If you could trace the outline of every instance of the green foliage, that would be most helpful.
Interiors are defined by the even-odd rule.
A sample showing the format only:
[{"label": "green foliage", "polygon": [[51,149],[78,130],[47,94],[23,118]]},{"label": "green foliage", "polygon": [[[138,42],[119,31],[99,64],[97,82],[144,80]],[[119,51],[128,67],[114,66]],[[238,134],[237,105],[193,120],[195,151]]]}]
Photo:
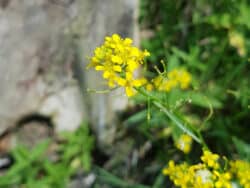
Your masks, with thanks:
[{"label": "green foliage", "polygon": [[[166,160],[176,158],[180,158],[190,162],[196,161],[201,152],[200,149],[193,148],[191,154],[184,156],[175,149],[171,140],[176,140],[180,132],[186,132],[190,131],[199,138],[199,132],[201,134],[210,149],[215,152],[225,155],[230,158],[237,156],[243,159],[249,160],[249,148],[250,138],[248,134],[249,130],[250,78],[250,64],[249,60],[250,54],[250,31],[249,33],[250,2],[246,0],[233,1],[235,0],[211,1],[206,0],[194,1],[177,0],[173,1],[161,0],[157,1],[141,0],[140,7],[140,24],[142,32],[142,47],[148,50],[152,54],[148,59],[148,67],[152,73],[146,73],[150,77],[157,74],[154,68],[156,64],[162,72],[165,69],[160,61],[164,60],[167,70],[170,71],[177,67],[183,67],[191,73],[192,77],[192,89],[187,91],[174,90],[166,94],[155,94],[153,95],[163,103],[168,112],[163,109],[159,112],[151,106],[150,119],[145,121],[148,111],[144,109],[128,119],[127,122],[137,126],[144,125],[143,134],[147,135],[146,131],[158,135],[167,130],[167,134],[163,134],[157,142],[161,143],[162,139],[168,140],[164,144],[170,145],[168,147],[174,150],[173,152],[167,151],[163,154]],[[144,103],[146,108],[148,101],[139,97],[134,101],[138,104]],[[166,116],[162,116],[163,113],[171,113]],[[166,185],[162,181],[161,186]],[[154,131],[151,130],[153,125]]]},{"label": "green foliage", "polygon": [[12,153],[11,153],[14,159],[14,163],[8,171],[4,175],[0,177],[0,187],[10,187],[23,186],[29,188],[47,188],[54,187],[61,188],[66,187],[72,175],[81,170],[83,170],[86,172],[90,170],[91,164],[91,153],[93,146],[93,138],[89,134],[88,126],[86,124],[82,124],[79,129],[74,132],[70,132],[64,133],[59,137],[63,142],[59,144],[59,149],[52,152],[56,152],[52,155],[58,154],[58,158],[56,161],[52,161],[49,157],[49,148],[52,143],[52,140],[47,140],[40,143],[36,146],[30,151],[27,147],[20,145],[13,149]]},{"label": "green foliage", "polygon": [[[250,81],[249,73],[250,63],[248,62],[250,37],[249,28],[250,3],[244,0],[238,1],[227,0],[223,1],[183,1],[185,0],[169,1],[161,0],[157,1],[141,0],[141,15],[140,20],[142,30],[150,30],[154,35],[143,40],[142,46],[150,51],[153,56],[148,60],[153,63],[158,62],[163,58],[166,63],[169,70],[180,65],[192,73],[194,91],[174,93],[169,94],[174,95],[174,103],[178,100],[185,100],[189,98],[194,106],[190,110],[195,114],[200,114],[200,118],[203,119],[201,112],[207,109],[213,108],[216,112],[207,124],[210,128],[206,137],[220,139],[215,133],[219,131],[220,127],[227,127],[226,130],[222,128],[225,135],[225,140],[221,140],[225,146],[223,150],[224,154],[232,150],[231,146],[227,143],[232,143],[230,135],[241,137],[243,132],[247,132],[247,115],[249,111],[248,107],[250,103],[249,87]],[[232,37],[231,32],[236,32],[243,37],[244,43],[243,47],[245,52],[242,55],[239,51],[241,47],[236,45],[231,44]],[[242,136],[249,142],[246,135]],[[210,144],[213,148],[213,143]]]},{"label": "green foliage", "polygon": [[250,145],[239,139],[235,137],[233,137],[233,141],[238,153],[239,154],[241,159],[244,159],[250,161]]},{"label": "green foliage", "polygon": [[65,140],[66,138],[66,143],[61,145],[60,150],[63,155],[62,156],[62,160],[65,161],[71,161],[75,163],[76,163],[76,168],[80,167],[87,171],[89,171],[91,167],[91,157],[90,152],[92,151],[94,142],[93,138],[89,136],[89,132],[88,127],[87,125],[82,125],[74,134],[67,132],[63,133],[62,136]]},{"label": "green foliage", "polygon": [[98,187],[102,187],[106,184],[115,188],[145,188],[149,188],[148,186],[140,185],[141,184],[130,183],[117,177],[105,170],[101,168],[95,167],[95,171],[98,177],[98,181],[100,184],[97,183],[95,186],[96,188]]},{"label": "green foliage", "polygon": [[[92,168],[91,153],[93,149],[93,138],[89,134],[88,126],[84,124],[74,133],[66,132],[60,135],[59,146],[56,151],[58,158],[55,162],[48,157],[49,149],[52,142],[48,140],[38,145],[31,152],[25,146],[19,146],[12,151],[14,163],[4,176],[0,176],[0,187],[25,187],[29,188],[66,187],[70,179],[79,171],[89,172],[91,170],[96,176],[96,180],[92,187],[99,188],[103,187],[148,188],[173,187],[171,183],[162,175],[161,170],[168,160],[184,161],[191,164],[199,162],[203,148],[208,148],[215,152],[227,157],[228,159],[237,157],[250,161],[249,113],[250,107],[250,50],[250,3],[246,0],[207,0],[191,1],[179,0],[174,1],[166,0],[140,0],[141,4],[140,15],[140,23],[142,32],[145,36],[142,41],[142,47],[150,51],[151,55],[148,59],[146,75],[150,79],[163,72],[165,73],[182,67],[192,75],[191,89],[183,90],[174,87],[170,92],[148,91],[142,88],[137,88],[139,95],[135,97],[133,102],[138,108],[134,107],[129,117],[126,117],[121,130],[117,139],[121,142],[124,137],[133,140],[129,152],[124,153],[132,156],[124,156],[126,164],[119,164],[115,162],[117,166],[113,169],[108,165],[111,172],[99,167]],[[193,143],[192,151],[188,155],[176,149],[176,143],[183,132],[192,137]],[[116,174],[121,169],[127,173]],[[111,162],[113,156],[106,156]],[[135,182],[143,182],[146,186]],[[111,148],[114,153],[117,149]]]}]

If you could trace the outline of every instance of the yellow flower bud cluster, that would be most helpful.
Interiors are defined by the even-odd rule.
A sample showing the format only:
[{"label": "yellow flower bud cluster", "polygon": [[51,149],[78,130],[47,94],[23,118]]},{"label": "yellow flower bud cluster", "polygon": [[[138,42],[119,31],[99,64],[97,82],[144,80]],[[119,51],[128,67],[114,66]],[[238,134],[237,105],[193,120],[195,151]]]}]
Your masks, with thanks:
[{"label": "yellow flower bud cluster", "polygon": [[142,51],[135,47],[131,45],[133,41],[129,38],[122,39],[118,34],[114,34],[110,37],[106,37],[103,45],[95,49],[94,54],[88,67],[94,67],[98,71],[103,71],[103,78],[108,81],[108,86],[112,88],[117,86],[121,86],[125,88],[126,94],[129,97],[135,95],[136,92],[135,87],[139,87],[147,83],[147,81],[144,77],[140,78],[135,78],[135,71],[139,68],[140,64],[143,64],[145,58],[151,54],[147,51]]},{"label": "yellow flower bud cluster", "polygon": [[192,144],[192,138],[187,134],[182,134],[179,138],[176,143],[176,147],[180,150],[184,152],[186,154],[190,152]]},{"label": "yellow flower bud cluster", "polygon": [[160,91],[164,91],[168,92],[172,90],[173,88],[177,88],[178,87],[182,89],[187,89],[189,86],[191,82],[191,76],[187,71],[180,69],[173,69],[173,70],[167,73],[165,73],[161,74],[154,79],[153,78],[153,83],[156,89],[157,89]]},{"label": "yellow flower bud cluster", "polygon": [[221,159],[220,156],[209,151],[205,150],[201,158],[202,163],[199,163],[194,165],[190,165],[186,163],[179,164],[175,164],[174,161],[170,160],[167,167],[162,170],[163,174],[169,176],[170,178],[177,187],[186,188],[232,188],[236,187],[241,188],[250,188],[250,163],[245,161],[238,160],[230,161],[229,165],[226,169],[220,165],[219,160]]},{"label": "yellow flower bud cluster", "polygon": [[229,41],[230,45],[236,48],[238,53],[240,56],[244,56],[246,54],[245,41],[243,37],[240,33],[234,31],[230,31],[232,32],[229,32]]}]

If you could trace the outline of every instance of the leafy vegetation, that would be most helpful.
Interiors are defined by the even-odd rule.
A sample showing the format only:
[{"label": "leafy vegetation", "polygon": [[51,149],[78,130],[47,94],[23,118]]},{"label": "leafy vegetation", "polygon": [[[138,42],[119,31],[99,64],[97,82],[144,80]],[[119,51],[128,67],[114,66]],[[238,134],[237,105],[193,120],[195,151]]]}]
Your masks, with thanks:
[{"label": "leafy vegetation", "polygon": [[[123,39],[117,34],[106,37],[103,45],[96,48],[91,59],[90,66],[103,73],[103,77],[111,89],[122,87],[129,98],[131,106],[125,111],[120,113],[115,142],[112,147],[112,152],[104,151],[94,144],[94,135],[90,135],[87,124],[83,124],[75,133],[63,133],[56,142],[58,146],[53,151],[57,158],[53,160],[49,156],[51,140],[45,141],[30,151],[23,146],[19,146],[12,151],[14,163],[4,176],[0,176],[0,187],[13,187],[17,186],[30,187],[67,187],[72,178],[79,173],[86,175],[91,172],[96,176],[91,188],[107,188],[142,188],[183,187],[187,186],[192,187],[250,187],[250,138],[248,133],[250,102],[250,31],[250,3],[246,0],[224,0],[220,1],[208,0],[191,1],[179,0],[174,1],[164,0],[153,1],[147,0],[140,0],[140,23],[142,40],[141,45],[144,50],[133,47],[131,39]],[[139,69],[139,65],[143,65],[142,76],[138,78],[134,77],[134,71]]]},{"label": "leafy vegetation", "polygon": [[180,66],[185,67],[192,75],[193,83],[193,91],[182,93],[174,93],[174,98],[186,100],[188,98],[192,101],[188,106],[188,114],[196,117],[195,121],[201,122],[206,130],[203,133],[209,145],[214,151],[231,156],[231,153],[235,151],[232,136],[236,137],[244,142],[249,142],[249,136],[246,134],[248,129],[248,119],[250,99],[250,91],[249,86],[250,82],[249,71],[250,66],[249,59],[249,46],[250,38],[248,17],[250,16],[250,6],[249,2],[244,0],[238,1],[229,0],[221,1],[188,1],[178,0],[173,2],[171,1],[160,0],[156,2],[141,0],[141,15],[140,20],[142,33],[151,33],[150,36],[144,38],[141,45],[153,54],[149,58],[149,66],[163,60],[166,62],[168,70],[172,70],[175,67]]},{"label": "leafy vegetation", "polygon": [[[60,188],[63,187],[67,187],[70,179],[79,171],[89,172],[91,165],[91,153],[93,146],[93,138],[89,134],[88,126],[84,123],[75,133],[65,132],[60,137],[61,141],[58,145],[56,150],[52,150],[50,147],[52,143],[52,140],[47,140],[40,143],[34,148],[30,151],[27,147],[20,145],[13,150],[11,154],[13,158],[14,162],[13,166],[2,176],[0,178],[0,187],[12,187],[21,186],[29,188],[39,188],[56,187]],[[57,158],[53,160],[53,156]]]}]

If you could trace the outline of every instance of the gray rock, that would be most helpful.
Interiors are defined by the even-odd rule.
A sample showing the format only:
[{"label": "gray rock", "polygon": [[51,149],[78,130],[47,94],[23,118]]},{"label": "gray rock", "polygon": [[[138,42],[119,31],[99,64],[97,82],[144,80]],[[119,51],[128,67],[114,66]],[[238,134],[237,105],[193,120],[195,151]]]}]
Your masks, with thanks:
[{"label": "gray rock", "polygon": [[111,143],[115,132],[115,112],[117,105],[121,110],[126,104],[126,98],[116,94],[100,95],[86,92],[87,88],[103,89],[103,81],[100,75],[92,71],[86,71],[85,67],[88,62],[87,57],[91,56],[93,49],[101,43],[106,35],[110,35],[117,32],[123,36],[132,36],[136,29],[135,22],[137,0],[46,0],[26,0],[22,1],[18,0],[4,0],[0,2],[0,135],[10,128],[16,126],[17,122],[25,116],[36,113],[51,117],[55,127],[56,131],[65,130],[74,130],[80,123],[84,119],[91,121],[98,136],[99,141],[105,144]]}]

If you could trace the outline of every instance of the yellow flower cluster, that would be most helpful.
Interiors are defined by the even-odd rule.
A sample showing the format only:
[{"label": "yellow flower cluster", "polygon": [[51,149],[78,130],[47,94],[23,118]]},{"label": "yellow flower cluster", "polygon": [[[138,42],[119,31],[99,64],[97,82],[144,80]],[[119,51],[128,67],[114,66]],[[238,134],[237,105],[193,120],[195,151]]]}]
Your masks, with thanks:
[{"label": "yellow flower cluster", "polygon": [[128,97],[135,95],[136,92],[135,87],[139,87],[147,83],[147,80],[144,78],[135,78],[134,73],[139,68],[140,64],[143,64],[145,58],[151,54],[147,51],[141,51],[137,48],[132,46],[133,41],[129,38],[122,39],[118,34],[114,34],[110,37],[106,37],[103,45],[95,49],[94,54],[88,67],[94,67],[98,71],[103,71],[103,78],[108,81],[108,86],[112,88],[117,86],[121,86],[125,88],[126,93]]},{"label": "yellow flower cluster", "polygon": [[250,188],[250,163],[245,161],[239,160],[234,160],[236,161],[231,161],[230,163],[231,169],[231,173],[235,175],[239,181],[240,184],[245,188]]},{"label": "yellow flower cluster", "polygon": [[169,161],[168,167],[163,169],[163,174],[168,175],[175,185],[182,188],[232,188],[236,187],[240,188],[241,186],[245,188],[250,188],[250,163],[245,161],[237,160],[228,162],[230,164],[226,169],[220,165],[219,160],[221,159],[220,156],[209,151],[204,151],[201,159],[203,163],[199,163],[194,165],[189,165],[186,163],[176,165],[173,160]]},{"label": "yellow flower cluster", "polygon": [[156,89],[157,89],[160,91],[164,91],[168,92],[172,90],[171,89],[178,87],[179,87],[182,89],[187,89],[189,86],[191,82],[191,76],[187,71],[180,69],[173,69],[173,70],[167,73],[165,73],[161,74],[154,79],[153,78],[153,83]]},{"label": "yellow flower cluster", "polygon": [[169,161],[168,167],[163,169],[163,173],[164,175],[168,175],[175,185],[182,188],[211,188],[213,187],[212,176],[211,171],[207,170],[205,165],[203,164],[199,164],[193,165],[191,166],[186,163],[176,165],[173,160]]},{"label": "yellow flower cluster", "polygon": [[215,154],[214,154],[211,152],[206,150],[206,151],[203,152],[203,157],[202,155],[201,159],[207,166],[212,168],[217,169],[219,168],[219,162],[218,164],[219,155]]},{"label": "yellow flower cluster", "polygon": [[232,30],[229,34],[229,41],[230,45],[236,48],[238,53],[240,56],[244,56],[246,53],[245,42],[243,37],[240,33],[236,32],[232,32]]},{"label": "yellow flower cluster", "polygon": [[180,150],[184,152],[186,154],[190,152],[192,144],[192,138],[187,134],[182,134],[179,138],[176,143],[176,147]]}]

